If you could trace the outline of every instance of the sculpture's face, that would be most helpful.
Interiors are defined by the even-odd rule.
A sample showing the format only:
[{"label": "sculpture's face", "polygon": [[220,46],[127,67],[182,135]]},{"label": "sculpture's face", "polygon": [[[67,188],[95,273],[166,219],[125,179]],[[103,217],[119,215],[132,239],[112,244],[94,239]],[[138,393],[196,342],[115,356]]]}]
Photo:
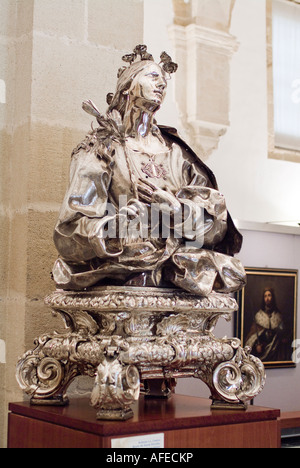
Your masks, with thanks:
[{"label": "sculpture's face", "polygon": [[129,96],[136,101],[140,102],[142,104],[152,104],[156,106],[160,106],[165,98],[167,85],[166,76],[165,72],[161,68],[160,66],[155,63],[151,63],[151,64],[141,71],[137,75],[133,80],[131,86],[129,90]]}]

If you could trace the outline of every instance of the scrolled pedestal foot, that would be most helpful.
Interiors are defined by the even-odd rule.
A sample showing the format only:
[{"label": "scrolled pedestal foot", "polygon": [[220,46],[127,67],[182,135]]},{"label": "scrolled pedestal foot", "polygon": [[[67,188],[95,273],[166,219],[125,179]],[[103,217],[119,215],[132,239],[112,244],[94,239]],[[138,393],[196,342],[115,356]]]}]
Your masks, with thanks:
[{"label": "scrolled pedestal foot", "polygon": [[133,412],[130,406],[139,399],[140,387],[140,379],[138,370],[135,366],[131,365],[124,366],[116,357],[111,358],[105,357],[98,367],[94,387],[91,396],[91,405],[97,409],[97,419],[112,420],[126,420],[133,417]]},{"label": "scrolled pedestal foot", "polygon": [[214,371],[212,377],[212,401],[213,399],[212,409],[247,409],[247,403],[259,394],[262,390],[265,384],[266,379],[264,366],[260,360],[250,354],[250,348],[242,349],[238,344],[238,340],[235,340],[233,347],[237,348],[235,355],[230,361],[219,364]]},{"label": "scrolled pedestal foot", "polygon": [[249,404],[241,402],[231,403],[230,403],[223,400],[213,400],[211,405],[211,409],[214,410],[223,410],[221,411],[228,410],[236,410],[243,411],[247,410]]},{"label": "scrolled pedestal foot", "polygon": [[110,409],[104,410],[106,409],[100,409],[96,414],[96,418],[99,420],[121,421],[125,421],[132,418],[134,414],[131,408],[124,409],[120,408],[122,409]]},{"label": "scrolled pedestal foot", "polygon": [[65,395],[56,395],[55,397],[47,398],[35,398],[33,396],[30,400],[30,404],[34,406],[65,406],[69,405],[69,398]]},{"label": "scrolled pedestal foot", "polygon": [[69,402],[66,392],[67,388],[75,376],[78,374],[76,366],[73,366],[69,363],[65,363],[53,358],[47,357],[41,357],[34,351],[29,351],[18,363],[16,377],[21,389],[31,397],[30,401],[32,405],[67,406]]},{"label": "scrolled pedestal foot", "polygon": [[144,381],[145,392],[144,399],[167,399],[171,398],[172,394],[176,385],[175,379],[150,379]]}]

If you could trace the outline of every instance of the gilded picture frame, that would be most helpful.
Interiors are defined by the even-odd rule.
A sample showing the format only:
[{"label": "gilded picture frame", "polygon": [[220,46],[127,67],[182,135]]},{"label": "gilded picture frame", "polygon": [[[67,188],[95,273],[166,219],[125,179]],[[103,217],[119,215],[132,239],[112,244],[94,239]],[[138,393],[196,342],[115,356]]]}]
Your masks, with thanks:
[{"label": "gilded picture frame", "polygon": [[251,354],[258,357],[264,364],[266,368],[295,367],[297,359],[295,350],[296,338],[297,308],[298,276],[298,270],[292,270],[246,267],[247,279],[247,285],[238,294],[239,311],[236,316],[236,336],[240,338],[243,347],[250,346]]}]

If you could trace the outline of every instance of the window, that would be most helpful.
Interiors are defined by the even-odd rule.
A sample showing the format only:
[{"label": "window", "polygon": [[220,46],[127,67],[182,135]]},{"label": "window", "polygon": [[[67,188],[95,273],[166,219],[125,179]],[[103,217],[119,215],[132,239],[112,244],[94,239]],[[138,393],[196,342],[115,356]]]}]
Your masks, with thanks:
[{"label": "window", "polygon": [[269,45],[272,50],[271,71],[269,75],[269,80],[272,79],[272,85],[268,91],[272,90],[272,96],[269,96],[273,108],[272,115],[272,126],[273,124],[271,156],[277,159],[285,159],[300,162],[300,5],[298,0],[271,0],[272,11],[269,17],[271,24],[269,24],[269,32],[271,32],[271,41],[269,37]]}]

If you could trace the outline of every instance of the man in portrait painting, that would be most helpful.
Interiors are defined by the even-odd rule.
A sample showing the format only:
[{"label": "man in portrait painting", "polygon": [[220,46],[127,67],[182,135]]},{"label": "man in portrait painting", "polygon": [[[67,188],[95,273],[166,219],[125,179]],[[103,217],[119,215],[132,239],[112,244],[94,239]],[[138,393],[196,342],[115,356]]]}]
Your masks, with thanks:
[{"label": "man in portrait painting", "polygon": [[282,361],[290,359],[289,352],[291,353],[291,349],[288,345],[289,343],[287,331],[284,321],[283,314],[278,310],[274,288],[266,287],[263,292],[261,306],[260,310],[256,314],[249,333],[248,334],[245,344],[252,348],[252,354],[258,357],[263,361]]}]

